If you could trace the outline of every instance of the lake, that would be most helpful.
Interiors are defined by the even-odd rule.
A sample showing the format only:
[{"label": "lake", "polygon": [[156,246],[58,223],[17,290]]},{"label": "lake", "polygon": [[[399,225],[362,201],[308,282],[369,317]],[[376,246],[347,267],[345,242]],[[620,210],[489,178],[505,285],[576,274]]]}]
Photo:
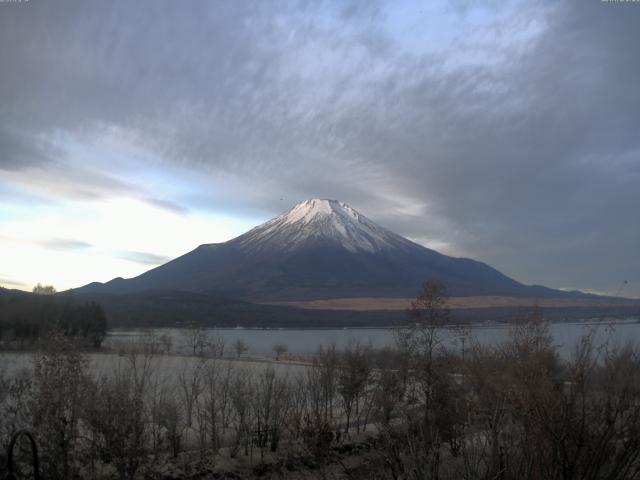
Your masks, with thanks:
[{"label": "lake", "polygon": [[[207,329],[207,334],[223,336],[228,350],[237,339],[242,339],[249,347],[248,354],[273,356],[273,347],[277,344],[285,345],[289,353],[301,355],[315,353],[320,345],[325,346],[335,344],[338,349],[343,348],[351,342],[356,342],[378,348],[394,345],[395,338],[393,329],[377,328],[350,328],[346,329]],[[596,344],[602,344],[607,340],[616,345],[622,346],[628,343],[640,344],[640,323],[633,319],[626,321],[600,322],[550,323],[549,327],[554,343],[562,357],[569,357],[582,337],[592,331]],[[109,332],[105,346],[115,346],[121,342],[135,341],[146,335],[167,335],[171,337],[173,351],[188,353],[188,343],[183,329],[114,329]],[[494,345],[508,338],[510,325],[490,325],[472,326],[468,330],[472,339],[483,345]],[[442,333],[448,345],[453,348],[461,348],[460,333],[454,329],[443,329]]]}]

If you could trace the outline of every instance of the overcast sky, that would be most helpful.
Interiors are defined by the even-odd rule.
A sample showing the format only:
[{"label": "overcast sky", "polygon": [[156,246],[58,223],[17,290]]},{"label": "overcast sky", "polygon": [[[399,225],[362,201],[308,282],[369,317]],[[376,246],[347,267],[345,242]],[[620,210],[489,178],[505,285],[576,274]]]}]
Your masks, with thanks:
[{"label": "overcast sky", "polygon": [[640,297],[640,3],[619,3],[596,0],[552,1],[349,2],[287,1],[24,1],[0,3],[0,286],[29,289],[38,281],[63,289],[119,276],[130,277],[203,244],[227,240],[310,197],[337,198],[395,232],[449,255],[470,257],[486,262],[522,282]]}]

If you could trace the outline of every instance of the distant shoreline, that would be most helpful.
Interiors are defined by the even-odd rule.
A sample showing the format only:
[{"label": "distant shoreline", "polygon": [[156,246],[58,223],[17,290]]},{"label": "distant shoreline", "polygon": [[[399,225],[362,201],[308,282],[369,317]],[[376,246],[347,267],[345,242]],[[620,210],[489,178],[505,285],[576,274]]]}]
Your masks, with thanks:
[{"label": "distant shoreline", "polygon": [[[253,332],[258,331],[285,331],[289,332],[302,331],[334,331],[347,330],[351,331],[356,330],[397,330],[403,327],[400,325],[392,325],[390,326],[371,326],[317,327],[243,327],[239,328],[235,327],[212,327],[204,326],[203,328],[207,330],[232,331],[236,332],[249,331]],[[591,318],[580,321],[575,319],[566,321],[558,320],[548,320],[547,322],[552,324],[579,325],[587,326],[592,325],[640,324],[640,320],[632,317],[625,319],[618,318],[598,320]],[[466,328],[478,329],[491,328],[502,328],[514,325],[514,323],[494,321],[494,322],[457,323],[445,325],[441,328],[445,329]],[[174,325],[176,326],[120,327],[109,328],[108,332],[117,332],[182,329],[187,327],[186,326]]]}]

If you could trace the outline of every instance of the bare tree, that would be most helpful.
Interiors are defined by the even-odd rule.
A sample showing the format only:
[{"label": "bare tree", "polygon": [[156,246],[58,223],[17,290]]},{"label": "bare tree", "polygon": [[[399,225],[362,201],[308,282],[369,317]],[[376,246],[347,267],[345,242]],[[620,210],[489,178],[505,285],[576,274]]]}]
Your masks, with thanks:
[{"label": "bare tree", "polygon": [[379,366],[378,373],[373,386],[372,399],[375,415],[383,430],[388,428],[393,417],[402,402],[403,389],[402,380],[397,370]]},{"label": "bare tree", "polygon": [[[410,475],[419,478],[431,478],[436,479],[440,477],[442,446],[447,437],[451,435],[451,416],[452,383],[447,371],[448,362],[444,361],[445,353],[442,328],[449,323],[449,310],[445,284],[429,281],[424,284],[421,293],[412,301],[408,312],[406,325],[397,331],[396,343],[400,354],[401,401],[395,404],[388,396],[396,387],[394,375],[389,372],[383,372],[379,380],[376,403],[382,414],[382,436],[383,450],[388,454],[385,461],[400,476]],[[398,414],[404,421],[398,426],[391,423],[391,413],[398,409]]]},{"label": "bare tree", "polygon": [[205,368],[203,381],[204,386],[201,405],[200,417],[202,425],[206,428],[211,447],[216,451],[222,446],[222,436],[225,429],[229,426],[231,410],[231,405],[230,392],[235,376],[235,372],[232,362],[227,362],[222,366],[217,362],[208,362]]},{"label": "bare tree", "polygon": [[225,354],[226,343],[224,336],[220,333],[216,331],[208,337],[208,342],[207,347],[214,359],[215,358],[223,358]]},{"label": "bare tree", "polygon": [[205,363],[201,361],[195,363],[184,361],[183,367],[178,376],[178,383],[181,393],[186,416],[186,427],[192,427],[193,413],[199,397],[203,390],[203,375],[205,367]]},{"label": "bare tree", "polygon": [[232,458],[236,456],[243,445],[247,456],[249,452],[251,423],[251,406],[252,386],[250,380],[250,376],[245,372],[240,372],[234,377],[230,387],[230,398],[232,407],[231,424],[234,431],[234,435],[233,442],[230,449],[230,454]]},{"label": "bare tree", "polygon": [[411,302],[407,315],[407,322],[404,328],[400,329],[397,334],[397,342],[401,350],[405,350],[410,354],[415,354],[423,357],[427,361],[431,360],[442,342],[442,336],[441,329],[450,322],[450,313],[446,287],[443,283],[432,281],[424,283],[421,293]]},{"label": "bare tree", "polygon": [[237,358],[240,358],[244,353],[248,351],[249,348],[246,342],[242,339],[238,339],[234,342],[233,347],[236,354]]},{"label": "bare tree", "polygon": [[277,360],[281,359],[279,357],[287,352],[288,349],[287,349],[286,345],[282,344],[278,344],[274,345],[273,350],[276,355],[276,360]]},{"label": "bare tree", "polygon": [[165,438],[170,448],[171,454],[175,459],[182,449],[184,421],[183,414],[176,400],[173,396],[168,396],[160,400],[158,407],[158,423],[164,430]]},{"label": "bare tree", "polygon": [[359,431],[358,420],[359,422],[361,398],[369,382],[372,370],[372,361],[369,348],[364,348],[358,343],[351,342],[341,355],[341,367],[338,374],[338,390],[341,396],[343,409],[346,416],[345,433],[349,432],[353,413],[355,408],[356,424],[356,431]]},{"label": "bare tree", "polygon": [[208,344],[208,337],[206,329],[201,324],[194,322],[189,322],[182,331],[185,342],[192,352],[193,356],[202,356]]},{"label": "bare tree", "polygon": [[309,417],[308,413],[309,407],[308,379],[303,376],[297,376],[291,381],[290,390],[290,405],[286,427],[292,437],[299,440],[304,426]]},{"label": "bare tree", "polygon": [[340,433],[340,429],[336,421],[336,407],[339,401],[338,394],[338,381],[339,355],[334,345],[330,345],[328,348],[320,347],[311,367],[307,369],[304,381],[304,388],[300,390],[305,393],[303,426],[300,432],[302,443],[306,450],[314,459],[323,472],[328,456]]}]

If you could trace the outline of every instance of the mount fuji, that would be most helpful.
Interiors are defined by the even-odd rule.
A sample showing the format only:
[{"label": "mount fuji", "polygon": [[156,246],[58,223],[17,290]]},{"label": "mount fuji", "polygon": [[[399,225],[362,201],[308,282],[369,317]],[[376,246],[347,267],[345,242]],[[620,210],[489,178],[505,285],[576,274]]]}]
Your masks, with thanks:
[{"label": "mount fuji", "polygon": [[566,292],[539,286],[528,286],[511,279],[488,265],[471,259],[450,257],[415,243],[378,225],[344,203],[335,200],[311,199],[297,205],[287,212],[227,242],[201,245],[189,253],[131,279],[116,278],[106,283],[92,283],[75,290],[82,293],[127,294],[151,290],[174,290],[232,298],[253,302],[277,302],[365,297],[413,297],[426,280],[444,281],[451,296],[495,296],[563,298],[588,295],[577,292]]}]

